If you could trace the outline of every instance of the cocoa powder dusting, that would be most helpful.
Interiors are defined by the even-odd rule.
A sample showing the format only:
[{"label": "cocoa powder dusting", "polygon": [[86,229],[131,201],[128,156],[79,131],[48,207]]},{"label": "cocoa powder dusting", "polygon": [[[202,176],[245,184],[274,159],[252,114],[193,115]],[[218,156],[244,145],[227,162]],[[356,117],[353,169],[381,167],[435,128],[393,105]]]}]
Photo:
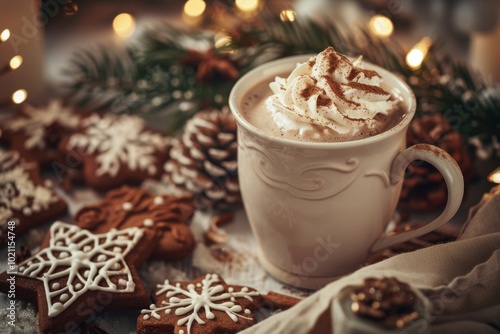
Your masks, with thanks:
[{"label": "cocoa powder dusting", "polygon": [[347,103],[350,104],[357,106],[360,106],[360,104],[356,102],[352,101],[349,100],[345,98],[344,91],[339,83],[336,82],[331,78],[327,76],[323,76],[327,83],[330,88],[338,97]]},{"label": "cocoa powder dusting", "polygon": [[337,68],[339,64],[339,58],[337,57],[333,48],[330,47],[326,50],[330,50],[332,52],[329,52],[328,56],[328,60],[329,66],[327,70],[329,74],[330,73],[334,72]]},{"label": "cocoa powder dusting", "polygon": [[320,95],[317,100],[317,106],[322,106],[331,107],[333,103],[330,99],[326,98],[322,98]]},{"label": "cocoa powder dusting", "polygon": [[301,96],[307,100],[312,96],[322,91],[319,87],[313,86],[311,86],[306,88],[301,92]]},{"label": "cocoa powder dusting", "polygon": [[351,82],[347,84],[348,86],[365,92],[374,94],[379,95],[388,95],[390,94],[380,87],[368,85],[355,82]]},{"label": "cocoa powder dusting", "polygon": [[353,80],[361,73],[362,73],[366,76],[365,77],[369,79],[375,77],[380,77],[380,76],[376,71],[370,70],[366,70],[354,67],[353,67],[347,78],[348,81],[352,81]]}]

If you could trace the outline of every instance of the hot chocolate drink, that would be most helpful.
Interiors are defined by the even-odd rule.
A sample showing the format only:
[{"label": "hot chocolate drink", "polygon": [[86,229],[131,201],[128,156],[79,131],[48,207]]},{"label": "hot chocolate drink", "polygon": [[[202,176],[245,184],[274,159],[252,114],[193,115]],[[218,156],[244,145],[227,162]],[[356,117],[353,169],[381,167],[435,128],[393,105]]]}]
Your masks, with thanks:
[{"label": "hot chocolate drink", "polygon": [[396,92],[385,87],[382,78],[377,72],[362,69],[361,57],[352,62],[348,58],[329,47],[318,55],[310,58],[307,62],[299,64],[286,78],[279,76],[265,80],[254,87],[242,101],[241,109],[243,117],[250,123],[263,132],[272,136],[302,141],[325,142],[351,141],[376,135],[389,129],[401,121],[405,114],[406,107]]}]

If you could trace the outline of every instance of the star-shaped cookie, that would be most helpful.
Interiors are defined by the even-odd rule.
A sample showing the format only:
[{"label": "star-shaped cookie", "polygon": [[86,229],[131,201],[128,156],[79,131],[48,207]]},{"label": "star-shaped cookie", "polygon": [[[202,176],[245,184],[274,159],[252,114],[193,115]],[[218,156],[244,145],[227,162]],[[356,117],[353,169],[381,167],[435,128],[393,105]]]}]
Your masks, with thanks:
[{"label": "star-shaped cookie", "polygon": [[17,266],[0,275],[0,291],[8,293],[11,282],[15,282],[15,293],[17,299],[37,301],[40,333],[63,332],[76,328],[83,321],[104,310],[141,308],[149,304],[149,297],[138,276],[135,266],[144,261],[152,250],[151,241],[152,235],[150,231],[135,227],[120,230],[112,229],[106,233],[96,234],[75,225],[59,222],[54,222],[42,245],[40,251]]}]

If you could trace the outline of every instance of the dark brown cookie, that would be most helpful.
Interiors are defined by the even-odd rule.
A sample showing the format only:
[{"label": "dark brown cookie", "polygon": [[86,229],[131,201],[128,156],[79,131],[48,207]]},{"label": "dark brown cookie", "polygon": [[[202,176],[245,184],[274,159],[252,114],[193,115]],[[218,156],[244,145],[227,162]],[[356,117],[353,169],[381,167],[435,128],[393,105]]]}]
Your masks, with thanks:
[{"label": "dark brown cookie", "polygon": [[178,260],[191,254],[195,246],[195,240],[188,226],[195,209],[191,197],[178,197],[162,195],[155,196],[141,188],[124,187],[109,192],[102,201],[94,205],[84,207],[77,212],[74,218],[74,223],[96,233],[105,231],[111,227],[119,229],[130,227],[147,227],[156,230],[158,235],[152,257],[163,260]]},{"label": "dark brown cookie", "polygon": [[14,282],[16,299],[32,301],[37,303],[40,333],[59,333],[76,329],[80,323],[93,317],[96,313],[106,310],[140,309],[149,305],[149,297],[136,271],[136,266],[143,262],[152,252],[154,231],[136,227],[120,230],[112,229],[106,233],[96,234],[74,225],[56,221],[51,227],[42,244],[40,251],[19,265],[16,272],[3,272],[0,276],[0,291],[7,293],[12,282]]},{"label": "dark brown cookie", "polygon": [[71,168],[83,168],[83,173],[86,184],[95,189],[101,191],[113,189],[124,184],[138,184],[149,178],[159,179],[162,173],[162,166],[167,158],[171,140],[161,134],[147,128],[143,119],[137,116],[121,115],[123,116],[94,114],[82,120],[80,129],[75,133],[63,139],[60,144],[60,149],[63,155],[71,157],[71,166],[64,166],[60,169]]},{"label": "dark brown cookie", "polygon": [[177,334],[216,333],[236,333],[255,324],[256,320],[255,314],[261,306],[262,298],[259,292],[251,288],[240,286],[231,286],[227,284],[217,274],[208,274],[191,282],[170,282],[166,280],[163,284],[159,284],[153,295],[155,304],[151,305],[149,309],[142,310],[137,322],[137,334],[173,333]]},{"label": "dark brown cookie", "polygon": [[36,107],[27,105],[20,109],[16,115],[9,119],[3,120],[0,124],[0,141],[8,144],[11,150],[18,151],[27,162],[36,162],[42,165],[47,165],[59,159],[58,150],[59,141],[63,135],[68,134],[76,129],[80,121],[80,117],[70,108],[64,106],[60,100],[52,100],[46,106]]},{"label": "dark brown cookie", "polygon": [[16,221],[15,228],[10,230],[10,235],[19,236],[27,232],[30,228],[53,220],[67,212],[67,205],[54,191],[49,182],[42,182],[39,171],[38,164],[33,162],[27,163],[21,158],[17,152],[0,150],[0,246],[4,245],[7,241],[9,233],[5,229],[9,221]]}]

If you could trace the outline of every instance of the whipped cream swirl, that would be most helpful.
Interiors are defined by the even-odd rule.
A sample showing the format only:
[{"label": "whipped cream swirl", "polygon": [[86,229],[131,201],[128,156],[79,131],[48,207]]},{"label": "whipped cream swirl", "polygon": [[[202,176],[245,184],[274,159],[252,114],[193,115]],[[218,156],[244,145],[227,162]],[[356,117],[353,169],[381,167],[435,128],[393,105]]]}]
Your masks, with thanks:
[{"label": "whipped cream swirl", "polygon": [[375,116],[380,113],[386,115],[393,109],[398,101],[390,98],[390,93],[379,87],[383,79],[376,71],[362,69],[361,56],[353,62],[343,55],[336,52],[331,46],[316,56],[312,57],[306,62],[298,65],[287,78],[276,77],[274,82],[270,83],[270,87],[274,94],[266,100],[266,107],[271,111],[275,123],[283,130],[297,130],[300,136],[309,130],[313,130],[314,126],[331,129],[340,134],[355,134],[362,128],[372,128],[376,126]]}]

